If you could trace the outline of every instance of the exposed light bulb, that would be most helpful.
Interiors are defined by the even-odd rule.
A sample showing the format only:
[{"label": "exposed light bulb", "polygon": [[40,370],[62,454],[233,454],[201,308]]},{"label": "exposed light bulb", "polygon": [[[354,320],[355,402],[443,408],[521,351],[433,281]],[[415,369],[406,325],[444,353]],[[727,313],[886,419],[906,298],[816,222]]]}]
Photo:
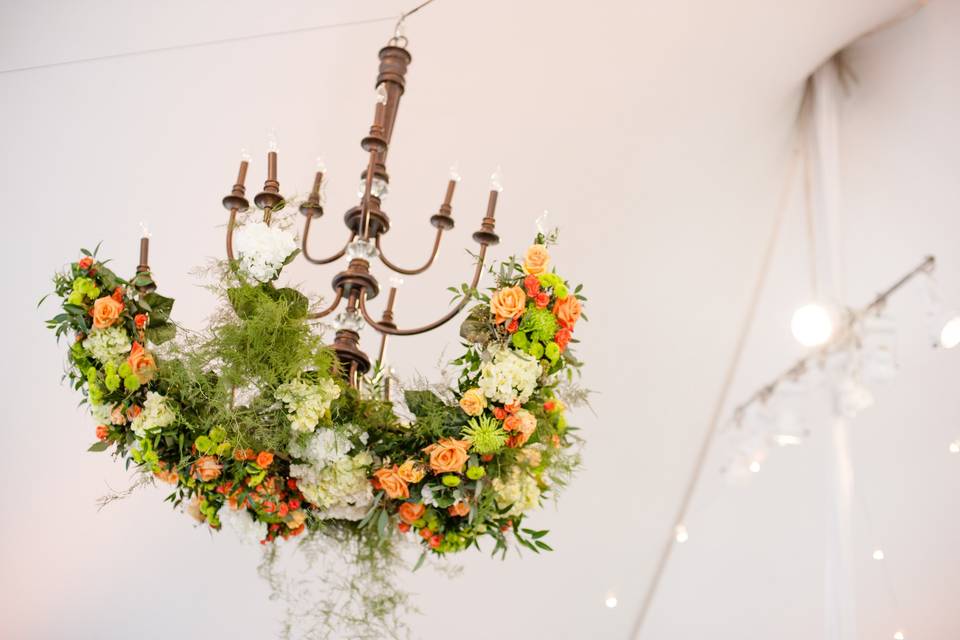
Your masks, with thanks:
[{"label": "exposed light bulb", "polygon": [[949,444],[948,448],[950,453],[955,454],[960,453],[960,440],[955,440]]},{"label": "exposed light bulb", "polygon": [[960,315],[954,314],[945,322],[940,331],[939,338],[939,346],[946,349],[951,349],[960,344]]},{"label": "exposed light bulb", "polygon": [[903,632],[902,631],[898,631],[894,633],[893,638],[895,640],[905,640],[905,636]]},{"label": "exposed light bulb", "polygon": [[142,237],[151,238],[152,234],[147,226],[142,220],[139,224],[142,233]]},{"label": "exposed light bulb", "polygon": [[240,157],[241,161],[249,163],[251,160],[251,156],[246,148],[241,148],[240,153]]},{"label": "exposed light bulb", "polygon": [[605,600],[605,604],[607,608],[615,608],[618,604],[618,600],[615,595],[611,595],[613,594],[607,596]]},{"label": "exposed light bulb", "polygon": [[449,169],[449,179],[455,182],[459,183],[462,177],[459,170],[458,163],[454,162]]},{"label": "exposed light bulb", "polygon": [[879,560],[877,561],[883,560],[885,559],[885,555],[883,550],[878,548],[874,550],[872,556],[874,560]]},{"label": "exposed light bulb", "polygon": [[749,466],[749,470],[753,473],[757,473],[760,471],[761,467],[760,463],[757,461],[753,461]]},{"label": "exposed light bulb", "polygon": [[830,311],[822,305],[817,303],[811,303],[798,308],[794,313],[791,320],[791,331],[798,342],[807,347],[813,347],[826,343],[833,334],[833,321]]},{"label": "exposed light bulb", "polygon": [[267,140],[267,144],[268,152],[278,152],[278,144],[277,137],[275,128],[268,131]]},{"label": "exposed light bulb", "polygon": [[675,538],[678,543],[682,543],[686,542],[689,538],[688,532],[686,528],[683,524],[678,524],[675,529]]},{"label": "exposed light bulb", "polygon": [[493,191],[502,192],[503,188],[502,183],[502,176],[501,167],[498,165],[494,172],[491,174],[490,181],[490,189]]},{"label": "exposed light bulb", "polygon": [[317,156],[315,165],[317,172],[321,172],[326,174],[327,170],[327,166],[325,160],[323,156]]},{"label": "exposed light bulb", "polygon": [[389,282],[391,287],[399,289],[404,285],[405,279],[397,275],[391,275],[389,278]]}]

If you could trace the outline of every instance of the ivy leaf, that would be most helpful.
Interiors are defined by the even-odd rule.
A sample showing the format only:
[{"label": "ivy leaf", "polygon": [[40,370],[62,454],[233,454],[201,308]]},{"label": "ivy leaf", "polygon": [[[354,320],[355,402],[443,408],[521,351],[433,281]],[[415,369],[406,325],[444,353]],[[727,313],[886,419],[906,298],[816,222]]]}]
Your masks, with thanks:
[{"label": "ivy leaf", "polygon": [[147,328],[146,332],[146,336],[149,341],[156,345],[161,344],[175,337],[176,333],[176,327],[171,323],[165,323],[161,325],[153,327],[153,326]]}]

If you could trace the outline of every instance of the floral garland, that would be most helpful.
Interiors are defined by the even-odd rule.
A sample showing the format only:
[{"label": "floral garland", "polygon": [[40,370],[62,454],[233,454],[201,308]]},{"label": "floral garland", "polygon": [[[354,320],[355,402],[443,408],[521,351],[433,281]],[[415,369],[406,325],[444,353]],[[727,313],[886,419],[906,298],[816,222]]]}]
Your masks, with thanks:
[{"label": "floral garland", "polygon": [[460,373],[453,388],[405,390],[402,408],[377,398],[376,380],[367,380],[362,393],[347,385],[339,363],[307,321],[307,298],[292,288],[276,288],[274,281],[296,252],[293,233],[254,222],[243,227],[237,237],[238,261],[224,265],[222,292],[227,303],[207,332],[173,339],[177,330],[169,318],[174,300],[155,293],[149,272],[124,281],[91,251],[54,278],[55,294],[62,299],[62,312],[47,323],[59,336],[74,336],[68,357],[70,380],[84,395],[96,423],[93,451],[108,451],[173,488],[167,499],[216,531],[227,527],[245,539],[266,544],[308,533],[339,541],[349,539],[380,551],[407,540],[422,547],[421,559],[463,551],[488,536],[493,542],[492,552],[505,554],[512,541],[535,552],[552,549],[543,538],[547,532],[523,527],[526,515],[565,484],[579,463],[576,430],[567,424],[566,405],[584,399],[571,382],[580,364],[571,354],[574,330],[582,315],[582,294],[550,268],[549,246],[556,236],[539,234],[520,262],[510,259],[492,270],[497,284],[488,294],[463,286],[453,291],[477,301],[460,329],[466,351],[453,362]]}]

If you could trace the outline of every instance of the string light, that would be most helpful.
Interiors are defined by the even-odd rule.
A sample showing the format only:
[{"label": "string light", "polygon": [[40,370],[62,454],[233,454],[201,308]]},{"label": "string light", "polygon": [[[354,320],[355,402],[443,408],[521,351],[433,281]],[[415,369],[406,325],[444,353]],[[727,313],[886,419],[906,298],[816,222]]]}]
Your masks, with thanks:
[{"label": "string light", "polygon": [[877,561],[883,560],[885,559],[885,555],[882,549],[877,548],[873,552],[872,556],[874,560],[879,560]]},{"label": "string light", "polygon": [[761,466],[759,462],[755,460],[749,465],[749,470],[753,473],[759,473]]},{"label": "string light", "polygon": [[903,632],[902,631],[898,631],[894,633],[893,638],[895,640],[905,640],[905,636]]},{"label": "string light", "polygon": [[615,608],[618,604],[618,600],[615,595],[609,593],[605,600],[605,606],[611,609]]},{"label": "string light", "polygon": [[678,524],[675,529],[675,538],[678,543],[685,543],[689,539],[689,535],[686,527],[682,524]]},{"label": "string light", "polygon": [[946,349],[951,349],[960,344],[960,315],[954,314],[943,324],[939,334],[939,346]]},{"label": "string light", "polygon": [[791,320],[791,330],[796,340],[806,347],[812,347],[821,345],[827,342],[833,334],[833,322],[832,315],[828,309],[819,303],[811,303],[798,308],[794,313]]},{"label": "string light", "polygon": [[955,440],[949,444],[948,448],[950,453],[955,454],[960,453],[960,440]]}]

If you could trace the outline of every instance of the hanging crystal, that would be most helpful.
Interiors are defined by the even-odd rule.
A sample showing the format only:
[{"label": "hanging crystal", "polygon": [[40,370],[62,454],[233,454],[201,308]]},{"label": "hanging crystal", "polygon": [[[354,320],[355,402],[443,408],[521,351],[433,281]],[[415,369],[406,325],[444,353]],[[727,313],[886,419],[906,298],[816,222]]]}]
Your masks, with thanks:
[{"label": "hanging crystal", "polygon": [[359,331],[366,325],[360,313],[356,310],[345,310],[336,316],[334,324],[335,329],[340,330],[347,330],[359,333]]},{"label": "hanging crystal", "polygon": [[347,245],[346,255],[352,259],[364,259],[369,261],[377,257],[378,251],[374,243],[370,240],[356,239]]}]

